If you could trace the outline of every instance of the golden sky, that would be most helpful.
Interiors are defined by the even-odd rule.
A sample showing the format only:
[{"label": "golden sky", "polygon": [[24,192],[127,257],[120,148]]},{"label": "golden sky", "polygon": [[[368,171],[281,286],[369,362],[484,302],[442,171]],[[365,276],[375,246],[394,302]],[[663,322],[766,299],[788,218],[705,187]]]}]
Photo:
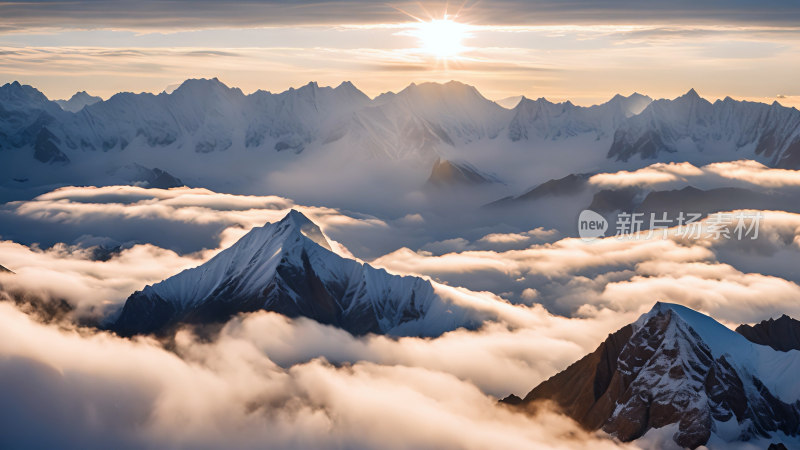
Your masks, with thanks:
[{"label": "golden sky", "polygon": [[119,91],[158,92],[192,77],[217,78],[246,92],[263,89],[275,92],[317,81],[322,85],[336,85],[348,79],[370,96],[401,89],[412,82],[457,80],[476,86],[487,98],[498,99],[518,95],[587,104],[605,101],[616,93],[640,92],[656,98],[677,96],[692,88],[708,99],[727,97],[800,106],[800,28],[792,19],[800,15],[790,2],[770,0],[760,10],[741,8],[691,10],[691,2],[678,1],[685,9],[624,9],[627,2],[576,2],[585,8],[559,9],[556,2],[536,1],[473,2],[457,5],[427,4],[378,4],[363,1],[337,2],[208,2],[174,1],[167,10],[157,2],[139,2],[134,10],[128,2],[98,1],[0,2],[0,83],[16,80],[35,86],[51,98],[67,98],[80,89],[106,98]]}]

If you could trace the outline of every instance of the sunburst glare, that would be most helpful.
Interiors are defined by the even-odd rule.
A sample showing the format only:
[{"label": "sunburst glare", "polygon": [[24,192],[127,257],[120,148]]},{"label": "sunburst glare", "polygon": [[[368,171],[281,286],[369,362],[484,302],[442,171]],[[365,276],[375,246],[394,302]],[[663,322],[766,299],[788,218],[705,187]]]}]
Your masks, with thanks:
[{"label": "sunburst glare", "polygon": [[438,58],[455,58],[465,51],[464,40],[469,37],[469,29],[468,25],[454,21],[445,15],[443,19],[435,19],[428,21],[422,21],[416,24],[412,34],[419,39],[421,50]]}]

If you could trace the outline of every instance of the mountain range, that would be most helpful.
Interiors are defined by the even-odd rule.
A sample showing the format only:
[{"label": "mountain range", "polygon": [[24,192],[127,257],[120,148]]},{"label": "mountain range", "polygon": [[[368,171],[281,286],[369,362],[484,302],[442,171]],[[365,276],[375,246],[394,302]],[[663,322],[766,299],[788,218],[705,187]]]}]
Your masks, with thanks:
[{"label": "mountain range", "polygon": [[[800,168],[800,111],[793,108],[726,99],[710,103],[693,90],[673,100],[655,100],[639,94],[617,95],[604,104],[587,107],[522,97],[511,110],[483,97],[475,88],[458,82],[413,84],[396,93],[388,92],[371,99],[347,81],[332,89],[312,83],[277,94],[263,91],[246,94],[215,79],[191,79],[170,93],[119,93],[104,101],[81,91],[68,101],[53,102],[33,87],[14,82],[0,88],[0,185],[14,187],[76,182],[72,178],[95,184],[132,182],[113,174],[122,166],[136,164],[149,170],[157,168],[185,180],[180,172],[188,159],[201,161],[204,155],[230,155],[227,160],[260,158],[256,164],[270,166],[293,159],[285,154],[341,155],[340,159],[417,160],[428,174],[438,159],[455,161],[503,179],[505,174],[482,166],[473,156],[488,152],[499,157],[513,151],[528,151],[575,138],[601,157],[609,168],[620,162],[640,161],[643,166],[654,160],[685,160],[702,162],[751,158],[775,167]],[[213,175],[201,166],[192,170],[194,185]]]},{"label": "mountain range", "polygon": [[503,400],[514,408],[532,412],[546,403],[552,404],[590,431],[601,429],[622,441],[633,441],[659,429],[668,430],[677,446],[693,449],[708,444],[722,446],[735,441],[783,442],[791,446],[800,435],[800,386],[795,379],[800,367],[800,353],[796,342],[797,326],[787,318],[739,328],[750,331],[737,333],[707,316],[680,305],[658,302],[650,312],[643,315],[635,322],[611,334],[596,350],[537,386],[523,398],[511,396]]}]

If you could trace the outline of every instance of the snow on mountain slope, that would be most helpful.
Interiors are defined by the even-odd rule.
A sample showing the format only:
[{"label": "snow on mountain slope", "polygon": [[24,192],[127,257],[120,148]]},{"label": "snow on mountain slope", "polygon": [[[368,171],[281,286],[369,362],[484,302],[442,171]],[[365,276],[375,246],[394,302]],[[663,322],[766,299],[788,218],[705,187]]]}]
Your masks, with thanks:
[{"label": "snow on mountain slope", "polygon": [[291,89],[280,94],[272,94],[265,91],[257,91],[249,96],[248,121],[245,137],[246,147],[257,147],[269,141],[276,151],[290,150],[298,152],[303,150],[306,145],[316,140],[331,142],[341,139],[343,123],[356,111],[369,105],[371,100],[350,82],[344,82],[335,88],[321,87],[314,82],[297,89]]},{"label": "snow on mountain slope", "polygon": [[779,440],[800,435],[800,384],[796,379],[800,364],[800,351],[781,352],[753,343],[709,317],[679,305],[658,302],[654,308],[634,323],[614,333],[595,351],[535,388],[521,401],[512,402],[525,409],[535,409],[541,401],[550,400],[588,429],[602,429],[624,441],[637,440],[652,430],[672,426],[676,428],[672,439],[680,446],[695,448],[712,440],[730,442],[763,438]]},{"label": "snow on mountain slope", "polygon": [[103,101],[101,97],[93,96],[84,91],[76,92],[69,100],[56,100],[55,102],[63,109],[70,112],[78,112],[86,106]]},{"label": "snow on mountain slope", "polygon": [[120,315],[109,328],[122,335],[165,332],[182,323],[204,323],[225,322],[232,314],[262,310],[274,311],[292,317],[302,316],[342,328],[356,335],[371,333],[434,335],[461,326],[475,326],[467,316],[436,294],[431,283],[420,278],[394,275],[333,253],[326,238],[318,227],[301,213],[293,210],[279,222],[253,229],[236,243],[199,267],[187,270],[133,294],[126,302]]},{"label": "snow on mountain slope", "polygon": [[661,158],[664,153],[679,153],[681,158],[690,160],[719,159],[714,153],[721,153],[731,159],[749,158],[762,160],[769,165],[793,168],[800,167],[800,111],[773,103],[772,105],[734,100],[729,97],[712,103],[700,97],[693,89],[684,95],[673,100],[658,100],[651,103],[642,113],[627,120],[617,129],[608,156],[621,160],[627,160],[636,156],[649,159]]},{"label": "snow on mountain slope", "polygon": [[800,352],[779,352],[767,346],[750,342],[746,338],[708,316],[681,305],[662,303],[658,303],[652,310],[637,321],[636,326],[640,327],[654,316],[670,312],[677,315],[699,338],[701,342],[707,346],[715,359],[726,358],[744,378],[752,377],[761,380],[771,392],[787,403],[796,403],[800,398],[800,384],[792,374],[800,374]]},{"label": "snow on mountain slope", "polygon": [[12,160],[20,160],[11,156],[8,151],[24,147],[36,161],[47,163],[64,163],[70,160],[61,150],[61,139],[51,131],[54,126],[68,118],[69,114],[65,112],[56,104],[48,100],[41,92],[29,86],[13,82],[0,87],[0,151],[6,165],[10,164]]},{"label": "snow on mountain slope", "polygon": [[[777,106],[727,100],[710,104],[693,93],[675,100],[653,102],[643,95],[616,96],[606,103],[589,107],[522,99],[512,111],[484,98],[475,88],[458,82],[412,84],[400,92],[383,94],[371,100],[348,81],[332,89],[312,83],[277,94],[261,91],[247,95],[214,79],[187,80],[171,93],[121,93],[69,113],[31,87],[13,83],[0,87],[0,183],[12,198],[15,190],[36,193],[38,188],[80,183],[128,183],[123,179],[112,180],[106,175],[131,164],[161,168],[191,185],[236,192],[265,192],[265,184],[280,177],[280,172],[291,172],[293,180],[325,167],[355,185],[371,182],[369,175],[400,166],[394,163],[401,160],[408,171],[399,179],[416,180],[412,188],[398,182],[405,189],[418,189],[425,181],[432,164],[438,159],[463,162],[483,173],[493,173],[511,188],[520,190],[554,177],[588,171],[630,169],[641,163],[634,155],[670,160],[727,161],[747,156],[788,167],[800,160],[797,111]],[[237,177],[223,176],[220,167],[236,171]]]},{"label": "snow on mountain slope", "polygon": [[454,147],[482,139],[494,139],[507,122],[509,112],[481,95],[474,87],[452,81],[444,84],[428,83],[412,84],[398,93],[386,93],[376,98],[369,107],[356,112],[345,128],[349,144],[370,150],[374,156],[388,157],[394,159],[412,156],[434,161],[440,153],[439,148],[443,146]]},{"label": "snow on mountain slope", "polygon": [[536,138],[543,139],[561,139],[585,133],[595,134],[598,138],[608,135],[613,135],[614,130],[627,118],[640,113],[652,100],[648,97],[635,93],[628,97],[617,95],[606,103],[589,107],[582,107],[574,105],[569,101],[562,103],[553,103],[543,98],[532,100],[523,97],[514,109],[514,116],[508,127],[509,138],[513,141]]},{"label": "snow on mountain slope", "polygon": [[234,142],[234,132],[245,119],[243,112],[246,97],[239,89],[227,87],[216,79],[208,80],[188,80],[172,93],[160,95],[123,93],[113,96],[109,100],[86,107],[74,116],[74,121],[63,129],[72,148],[108,151],[114,149],[123,150],[133,143],[150,146],[167,146],[181,140],[179,144],[193,148],[198,153],[227,150]]}]

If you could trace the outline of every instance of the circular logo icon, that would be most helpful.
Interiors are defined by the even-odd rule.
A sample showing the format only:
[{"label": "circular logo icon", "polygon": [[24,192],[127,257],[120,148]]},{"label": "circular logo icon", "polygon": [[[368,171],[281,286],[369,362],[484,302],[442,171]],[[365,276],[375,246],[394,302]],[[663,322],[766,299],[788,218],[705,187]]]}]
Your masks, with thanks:
[{"label": "circular logo icon", "polygon": [[580,214],[578,220],[578,235],[584,240],[588,241],[603,237],[608,228],[608,222],[603,216],[591,210],[583,210]]}]

